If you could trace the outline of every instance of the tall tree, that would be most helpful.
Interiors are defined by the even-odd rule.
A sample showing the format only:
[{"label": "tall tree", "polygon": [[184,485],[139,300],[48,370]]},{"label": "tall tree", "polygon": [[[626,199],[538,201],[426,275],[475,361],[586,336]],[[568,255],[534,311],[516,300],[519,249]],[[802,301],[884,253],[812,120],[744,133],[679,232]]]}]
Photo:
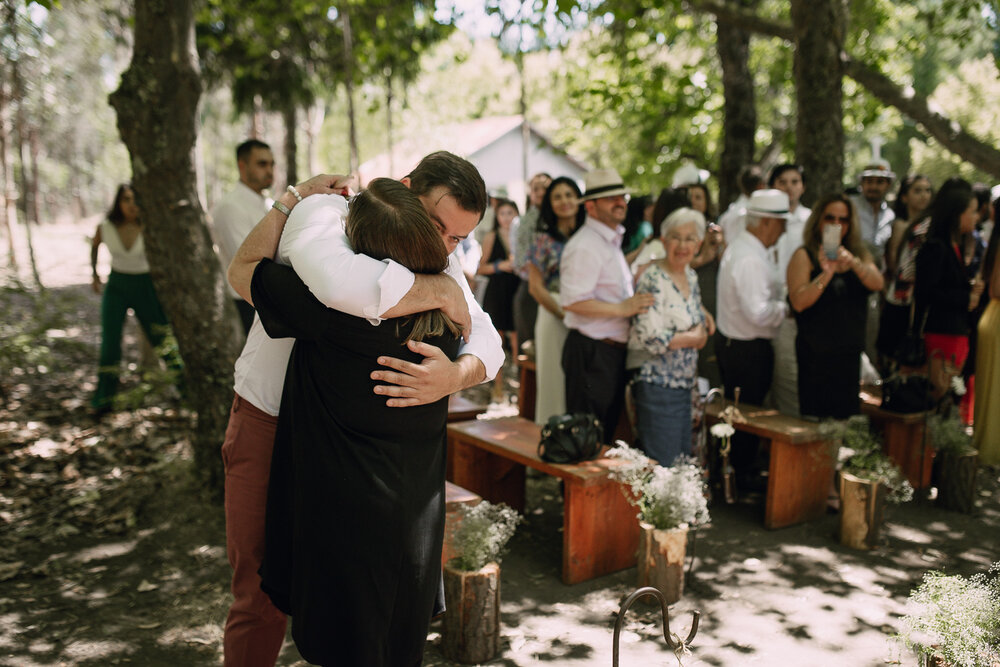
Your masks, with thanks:
[{"label": "tall tree", "polygon": [[[756,96],[754,78],[749,66],[750,42],[750,33],[723,18],[717,19],[716,48],[722,70],[722,80],[724,92],[724,111],[722,145],[717,178],[719,185],[719,211],[739,196],[738,174],[742,166],[755,161],[755,136],[757,128]],[[758,4],[758,0],[742,0],[743,5],[750,8]]]},{"label": "tall tree", "polygon": [[193,152],[196,138],[196,114],[201,93],[201,83],[194,46],[193,0],[137,0],[135,7],[135,33],[133,58],[110,102],[118,114],[118,129],[130,153],[134,186],[144,213],[145,239],[152,277],[175,333],[184,362],[188,394],[199,415],[194,445],[195,465],[213,491],[221,492],[223,478],[218,448],[223,439],[232,395],[231,386],[232,367],[238,353],[239,327],[234,306],[226,296],[222,271],[211,241],[198,198]]}]

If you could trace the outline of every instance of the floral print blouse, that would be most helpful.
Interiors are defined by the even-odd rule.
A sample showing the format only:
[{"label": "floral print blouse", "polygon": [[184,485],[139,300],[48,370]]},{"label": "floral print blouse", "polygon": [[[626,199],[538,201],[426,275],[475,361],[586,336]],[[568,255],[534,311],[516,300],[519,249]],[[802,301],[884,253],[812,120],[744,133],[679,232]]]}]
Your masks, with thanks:
[{"label": "floral print blouse", "polygon": [[536,234],[528,256],[528,261],[535,265],[542,275],[546,289],[551,292],[559,292],[560,274],[559,270],[561,256],[565,245],[564,241],[557,240],[546,232],[540,232]]},{"label": "floral print blouse", "polygon": [[628,345],[627,368],[639,368],[635,380],[670,388],[689,389],[694,386],[697,375],[698,350],[694,348],[668,349],[674,335],[688,330],[699,324],[705,324],[697,275],[690,266],[684,267],[691,293],[685,298],[668,274],[658,263],[653,263],[642,275],[636,287],[636,293],[649,293],[655,296],[655,302],[647,312],[633,316]]}]

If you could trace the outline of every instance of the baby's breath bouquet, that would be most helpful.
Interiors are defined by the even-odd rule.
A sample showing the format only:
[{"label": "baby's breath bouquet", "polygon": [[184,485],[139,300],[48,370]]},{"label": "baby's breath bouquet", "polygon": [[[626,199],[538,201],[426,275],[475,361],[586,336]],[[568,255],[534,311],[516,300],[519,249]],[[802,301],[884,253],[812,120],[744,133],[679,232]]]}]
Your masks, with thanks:
[{"label": "baby's breath bouquet", "polygon": [[700,468],[690,459],[679,459],[671,468],[656,465],[640,451],[620,442],[605,455],[622,462],[610,472],[611,477],[627,487],[625,494],[631,504],[638,508],[640,520],[653,525],[655,529],[667,530],[676,528],[683,524],[691,525],[705,523],[709,520],[706,497]]},{"label": "baby's breath bouquet", "polygon": [[915,647],[922,655],[940,654],[948,664],[969,667],[994,667],[1000,664],[1000,561],[993,564],[988,574],[978,574],[968,578],[959,575],[949,576],[936,571],[925,574],[922,582],[910,595],[910,605],[917,608],[915,612],[904,616],[900,637],[908,647]]},{"label": "baby's breath bouquet", "polygon": [[841,470],[862,479],[881,484],[888,490],[887,499],[895,504],[912,500],[915,491],[899,467],[882,452],[880,441],[872,431],[867,416],[856,415],[845,420],[824,422],[819,429],[822,436],[839,445]]},{"label": "baby's breath bouquet", "polygon": [[454,551],[459,555],[449,563],[458,570],[475,571],[494,561],[498,562],[508,542],[513,535],[521,518],[515,510],[504,504],[494,504],[487,501],[483,501],[473,507],[463,506],[460,509],[461,518],[453,536]]}]

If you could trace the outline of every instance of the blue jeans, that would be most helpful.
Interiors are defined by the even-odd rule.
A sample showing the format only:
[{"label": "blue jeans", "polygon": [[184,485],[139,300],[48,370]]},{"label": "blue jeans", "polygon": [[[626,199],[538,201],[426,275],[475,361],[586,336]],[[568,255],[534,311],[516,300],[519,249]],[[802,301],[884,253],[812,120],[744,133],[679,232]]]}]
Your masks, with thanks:
[{"label": "blue jeans", "polygon": [[692,452],[692,430],[691,419],[692,401],[690,389],[669,388],[640,381],[636,381],[633,386],[636,407],[639,447],[650,457],[654,459],[662,466],[670,466],[679,455],[690,456]]}]

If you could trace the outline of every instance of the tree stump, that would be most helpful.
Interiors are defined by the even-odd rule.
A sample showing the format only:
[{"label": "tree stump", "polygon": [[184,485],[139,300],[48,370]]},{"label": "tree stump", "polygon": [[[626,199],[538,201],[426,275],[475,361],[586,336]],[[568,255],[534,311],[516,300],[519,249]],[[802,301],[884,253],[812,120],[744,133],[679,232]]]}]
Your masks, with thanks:
[{"label": "tree stump", "polygon": [[853,548],[869,550],[877,546],[883,518],[886,490],[882,484],[859,478],[848,473],[840,472],[840,540],[843,545]]},{"label": "tree stump", "polygon": [[684,564],[688,527],[685,523],[678,528],[665,530],[655,529],[652,525],[642,522],[640,526],[638,561],[639,587],[651,586],[660,591],[666,599],[667,604],[672,604],[678,601],[683,594],[684,574]]},{"label": "tree stump", "polygon": [[461,571],[446,565],[443,572],[446,606],[443,624],[442,645],[444,655],[449,659],[465,664],[474,664],[486,662],[493,658],[499,650],[500,620],[500,566],[494,562],[477,571]]},{"label": "tree stump", "polygon": [[938,490],[936,504],[947,509],[969,514],[973,512],[976,493],[975,485],[978,462],[978,453],[976,449],[968,448],[960,452],[947,451],[939,452],[935,459],[935,484]]}]

